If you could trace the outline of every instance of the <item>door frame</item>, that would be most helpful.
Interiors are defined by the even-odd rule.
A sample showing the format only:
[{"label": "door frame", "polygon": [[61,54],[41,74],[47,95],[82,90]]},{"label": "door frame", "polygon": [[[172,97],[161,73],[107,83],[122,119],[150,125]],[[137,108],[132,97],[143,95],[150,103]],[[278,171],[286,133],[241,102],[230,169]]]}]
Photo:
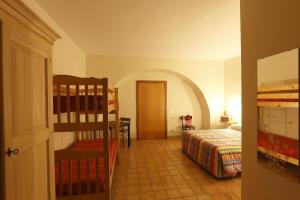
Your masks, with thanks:
[{"label": "door frame", "polygon": [[5,190],[4,185],[5,187],[5,181],[4,176],[5,178],[4,165],[4,150],[5,152],[4,145],[4,118],[3,97],[3,53],[3,43],[2,26],[2,22],[0,19],[0,178],[0,199],[4,199],[5,197]]},{"label": "door frame", "polygon": [[136,127],[137,139],[138,141],[140,137],[138,136],[140,135],[139,130],[139,100],[138,95],[139,97],[139,92],[138,85],[141,83],[163,83],[165,91],[164,90],[165,103],[164,107],[165,111],[164,115],[165,131],[165,139],[167,139],[167,134],[168,130],[167,123],[167,81],[161,80],[137,80],[136,83]]}]

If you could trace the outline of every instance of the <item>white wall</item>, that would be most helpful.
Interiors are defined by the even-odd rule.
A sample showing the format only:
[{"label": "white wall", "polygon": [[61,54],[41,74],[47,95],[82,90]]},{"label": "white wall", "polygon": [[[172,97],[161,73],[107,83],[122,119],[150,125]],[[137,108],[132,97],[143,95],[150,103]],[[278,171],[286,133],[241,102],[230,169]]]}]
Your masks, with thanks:
[{"label": "white wall", "polygon": [[258,164],[256,159],[257,155],[257,114],[256,89],[257,91],[257,60],[272,55],[299,47],[300,47],[300,1],[296,0],[274,1],[250,0],[241,0],[241,17],[242,49],[242,91],[243,98],[242,102],[243,106],[243,131],[242,140],[243,162],[242,195],[242,200],[299,200],[300,194],[300,186],[299,182],[294,182],[289,180],[285,177],[267,169],[267,168]]},{"label": "white wall", "polygon": [[[210,118],[212,127],[218,126],[220,117],[224,110],[224,65],[223,61],[212,61],[190,60],[177,59],[157,58],[129,57],[99,56],[95,55],[87,55],[86,76],[103,77],[108,77],[111,85],[114,86],[127,77],[135,73],[142,72],[149,70],[159,70],[172,71],[182,75],[193,82],[198,88],[200,88],[208,104],[210,114]],[[178,106],[182,105],[178,102]]]},{"label": "white wall", "polygon": [[224,98],[225,104],[225,109],[233,118],[239,122],[241,122],[241,111],[242,113],[241,106],[242,108],[241,101],[241,58],[242,57],[238,56],[231,59],[225,60],[224,63],[224,72],[225,90],[225,94]]},{"label": "white wall", "polygon": [[168,132],[168,136],[175,135],[179,133],[181,126],[181,122],[179,117],[183,115],[189,114],[193,116],[193,124],[196,128],[200,128],[201,118],[201,113],[200,106],[198,100],[193,91],[188,85],[176,76],[166,72],[152,71],[147,71],[143,72],[135,73],[124,80],[118,85],[119,91],[120,112],[120,116],[125,117],[131,117],[131,128],[132,132],[131,136],[136,139],[136,80],[162,80],[167,81],[167,112]]},{"label": "white wall", "polygon": [[260,86],[265,86],[277,84],[284,84],[284,81],[297,82],[298,82],[299,50],[297,49],[293,49],[293,50],[282,52],[282,53],[271,56],[265,57],[267,58],[259,59],[257,62],[258,67],[257,70],[257,85]]},{"label": "white wall", "polygon": [[53,47],[53,74],[68,74],[78,76],[85,76],[86,55],[83,50],[79,48],[63,30],[62,28],[57,25],[55,21],[51,18],[35,0],[21,0],[32,10],[45,22],[55,31],[60,35],[61,39],[56,41]]},{"label": "white wall", "polygon": [[[44,21],[55,31],[60,35],[61,39],[56,41],[53,47],[53,74],[66,74],[78,76],[85,76],[85,72],[86,56],[85,54],[70,38],[55,22],[39,5],[35,0],[21,0],[31,9]],[[73,138],[73,133],[54,133],[54,141],[55,149],[65,148],[67,146],[72,142]]]}]

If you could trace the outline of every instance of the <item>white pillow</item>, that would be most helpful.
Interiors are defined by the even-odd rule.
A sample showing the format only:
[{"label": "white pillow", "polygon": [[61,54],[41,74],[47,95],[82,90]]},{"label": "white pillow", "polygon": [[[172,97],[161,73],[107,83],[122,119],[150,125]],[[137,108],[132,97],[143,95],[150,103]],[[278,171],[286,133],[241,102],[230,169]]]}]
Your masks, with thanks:
[{"label": "white pillow", "polygon": [[242,125],[240,124],[233,124],[235,125],[231,125],[230,128],[235,130],[242,131]]}]

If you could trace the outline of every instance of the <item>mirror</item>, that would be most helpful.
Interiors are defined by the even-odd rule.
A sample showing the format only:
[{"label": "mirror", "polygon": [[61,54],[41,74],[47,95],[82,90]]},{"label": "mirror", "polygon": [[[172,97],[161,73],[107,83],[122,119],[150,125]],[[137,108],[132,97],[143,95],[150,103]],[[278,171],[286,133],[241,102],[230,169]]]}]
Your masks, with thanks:
[{"label": "mirror", "polygon": [[257,157],[258,163],[277,173],[281,174],[285,177],[296,181],[300,181],[299,170],[299,92],[298,94],[299,88],[299,49],[295,49],[258,60],[257,65],[257,116],[258,120],[257,141]]}]

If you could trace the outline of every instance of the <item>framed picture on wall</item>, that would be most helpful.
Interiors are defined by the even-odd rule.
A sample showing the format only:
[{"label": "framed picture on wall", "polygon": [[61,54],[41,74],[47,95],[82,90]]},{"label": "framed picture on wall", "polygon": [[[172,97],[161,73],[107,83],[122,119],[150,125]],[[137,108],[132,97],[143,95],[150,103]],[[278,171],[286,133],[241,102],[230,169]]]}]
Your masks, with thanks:
[{"label": "framed picture on wall", "polygon": [[300,53],[298,48],[257,60],[257,118],[258,122],[257,139],[257,157],[258,163],[277,173],[281,174],[285,177],[294,181],[300,181],[299,170],[299,87],[299,57]]}]

